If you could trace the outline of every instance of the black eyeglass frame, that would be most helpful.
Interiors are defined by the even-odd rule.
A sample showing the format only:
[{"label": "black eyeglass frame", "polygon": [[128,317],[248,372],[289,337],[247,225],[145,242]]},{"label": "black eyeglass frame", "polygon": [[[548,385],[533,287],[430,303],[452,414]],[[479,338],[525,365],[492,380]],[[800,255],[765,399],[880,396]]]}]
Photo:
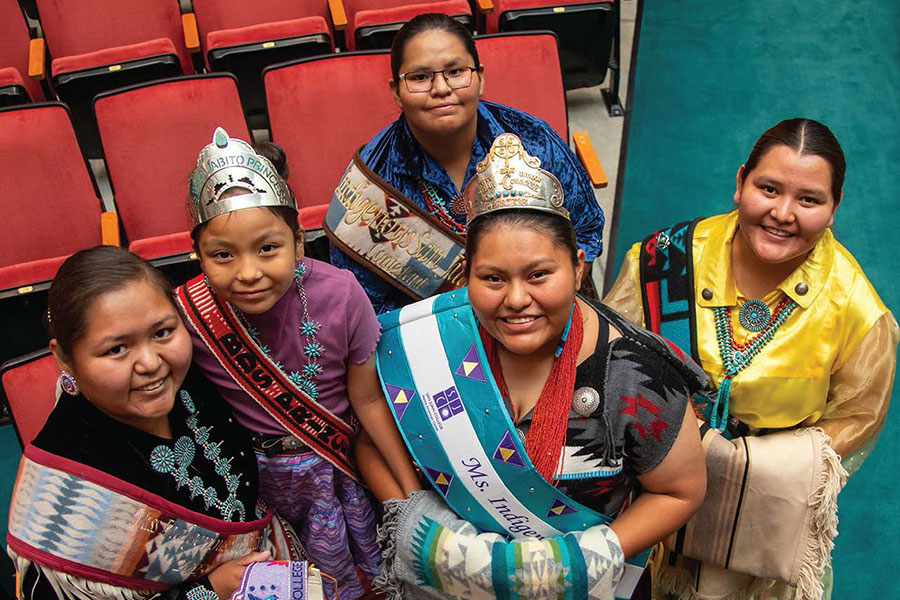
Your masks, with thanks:
[{"label": "black eyeglass frame", "polygon": [[[470,66],[456,66],[438,70],[416,70],[401,74],[397,77],[404,82],[409,93],[429,93],[433,87],[436,74],[441,73],[447,86],[451,89],[464,89],[472,84],[472,75],[480,70],[478,67]],[[410,89],[410,84],[407,78],[408,74],[429,73],[431,76],[428,89],[420,90],[414,90]],[[452,71],[459,69],[467,69],[469,72],[469,79],[467,84],[455,87],[451,84],[451,80],[447,75],[447,71]]]}]

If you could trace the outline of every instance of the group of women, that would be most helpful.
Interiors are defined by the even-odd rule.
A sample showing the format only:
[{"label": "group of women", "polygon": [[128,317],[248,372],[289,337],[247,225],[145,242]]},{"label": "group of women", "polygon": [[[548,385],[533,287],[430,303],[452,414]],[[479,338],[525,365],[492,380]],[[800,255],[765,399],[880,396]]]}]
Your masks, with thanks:
[{"label": "group of women", "polygon": [[[544,122],[516,110],[478,100],[486,78],[469,31],[444,15],[422,15],[403,26],[392,48],[390,89],[403,114],[360,149],[336,190],[325,225],[332,244],[331,265],[305,257],[294,197],[275,165],[249,145],[218,129],[189,177],[192,238],[203,273],[174,291],[155,268],[121,248],[99,247],[76,253],[61,267],[50,290],[47,319],[60,374],[61,397],[42,431],[25,450],[12,502],[8,542],[22,598],[230,598],[248,565],[269,560],[308,560],[336,581],[324,593],[348,600],[359,597],[827,598],[837,492],[874,442],[884,422],[893,379],[898,326],[852,257],[829,232],[842,194],[845,159],[829,129],[806,118],[781,122],[764,134],[737,173],[733,212],[652,232],[633,247],[605,304],[577,293],[601,247],[602,215],[576,157]],[[264,586],[245,597],[288,597]]]}]

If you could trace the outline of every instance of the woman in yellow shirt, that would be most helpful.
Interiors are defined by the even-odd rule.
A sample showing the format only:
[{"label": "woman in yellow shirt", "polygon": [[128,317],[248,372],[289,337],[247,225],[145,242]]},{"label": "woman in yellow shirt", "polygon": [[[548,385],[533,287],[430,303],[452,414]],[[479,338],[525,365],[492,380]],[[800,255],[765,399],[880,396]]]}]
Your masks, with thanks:
[{"label": "woman in yellow shirt", "polygon": [[[604,302],[637,324],[657,332],[692,354],[718,387],[708,400],[694,402],[710,431],[704,431],[710,489],[703,509],[679,540],[684,554],[705,561],[701,564],[679,558],[678,569],[662,574],[665,589],[681,594],[691,587],[705,597],[792,598],[797,587],[817,598],[824,592],[821,583],[836,523],[833,500],[847,476],[836,464],[838,454],[849,472],[857,469],[884,423],[891,392],[898,335],[897,324],[850,253],[833,238],[830,228],[841,199],[845,165],[842,149],[827,127],[809,119],[792,119],[779,123],[760,136],[746,162],[737,170],[733,212],[678,225],[653,233],[629,250],[617,281]],[[821,499],[811,520],[818,532],[797,533],[809,548],[798,549],[807,565],[778,568],[769,563],[794,555],[770,530],[749,532],[751,515],[776,520],[806,518],[782,509],[764,490],[782,490],[798,477],[796,456],[772,445],[770,472],[762,473],[764,450],[752,444],[794,442],[787,436],[769,437],[789,429],[806,432],[825,447],[813,451],[816,480],[827,483],[807,490]],[[698,549],[690,550],[692,532]],[[717,470],[723,484],[716,490]]]}]

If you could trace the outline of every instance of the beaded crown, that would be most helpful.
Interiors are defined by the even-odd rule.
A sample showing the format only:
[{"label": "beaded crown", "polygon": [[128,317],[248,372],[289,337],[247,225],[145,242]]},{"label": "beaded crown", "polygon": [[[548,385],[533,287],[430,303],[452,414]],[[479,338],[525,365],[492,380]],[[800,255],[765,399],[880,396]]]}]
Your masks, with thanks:
[{"label": "beaded crown", "polygon": [[[214,133],[212,142],[200,150],[196,167],[188,178],[190,199],[189,204],[189,214],[193,228],[222,214],[247,208],[282,206],[297,210],[296,203],[286,183],[269,160],[257,153],[251,145],[240,139],[230,138],[224,128],[218,127]],[[222,197],[225,192],[235,188],[242,189],[247,193]]]},{"label": "beaded crown", "polygon": [[516,135],[504,132],[494,140],[487,156],[476,166],[476,176],[468,183],[464,192],[465,204],[468,224],[481,215],[499,210],[510,209],[529,209],[553,213],[570,220],[569,212],[563,207],[563,190],[559,181],[552,173],[540,168],[540,159],[529,155]]}]

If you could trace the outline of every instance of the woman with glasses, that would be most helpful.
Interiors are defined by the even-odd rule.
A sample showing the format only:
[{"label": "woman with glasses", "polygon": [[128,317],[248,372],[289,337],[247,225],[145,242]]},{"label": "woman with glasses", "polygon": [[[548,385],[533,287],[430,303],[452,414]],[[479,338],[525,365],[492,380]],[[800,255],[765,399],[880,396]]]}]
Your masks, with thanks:
[{"label": "woman with glasses", "polygon": [[[409,233],[403,228],[411,219],[400,219],[401,223],[387,225],[387,218],[368,225],[390,241],[409,241],[410,262],[401,265],[383,258],[393,249],[370,248],[371,240],[355,240],[354,233],[368,233],[364,228],[337,225],[339,216],[352,213],[355,196],[339,198],[344,206],[334,200],[325,225],[331,239],[331,262],[355,272],[379,314],[409,303],[413,298],[430,296],[440,289],[417,289],[415,276],[404,277],[404,271],[427,275],[430,266],[448,267],[451,275],[459,275],[462,239],[465,233],[465,214],[458,196],[475,172],[476,164],[486,156],[494,139],[502,133],[514,133],[560,179],[577,238],[589,264],[602,250],[603,213],[595,199],[587,174],[567,144],[545,122],[518,110],[479,99],[484,86],[484,73],[473,38],[466,27],[444,14],[423,14],[407,22],[395,36],[391,52],[392,78],[388,86],[403,114],[374,137],[359,152],[360,169],[366,172],[366,177],[402,203],[404,208],[381,207],[390,215],[421,217],[446,235],[447,245],[435,241],[437,233]],[[434,261],[429,260],[436,252],[430,244],[443,248]],[[336,196],[350,186],[339,185]]]}]

